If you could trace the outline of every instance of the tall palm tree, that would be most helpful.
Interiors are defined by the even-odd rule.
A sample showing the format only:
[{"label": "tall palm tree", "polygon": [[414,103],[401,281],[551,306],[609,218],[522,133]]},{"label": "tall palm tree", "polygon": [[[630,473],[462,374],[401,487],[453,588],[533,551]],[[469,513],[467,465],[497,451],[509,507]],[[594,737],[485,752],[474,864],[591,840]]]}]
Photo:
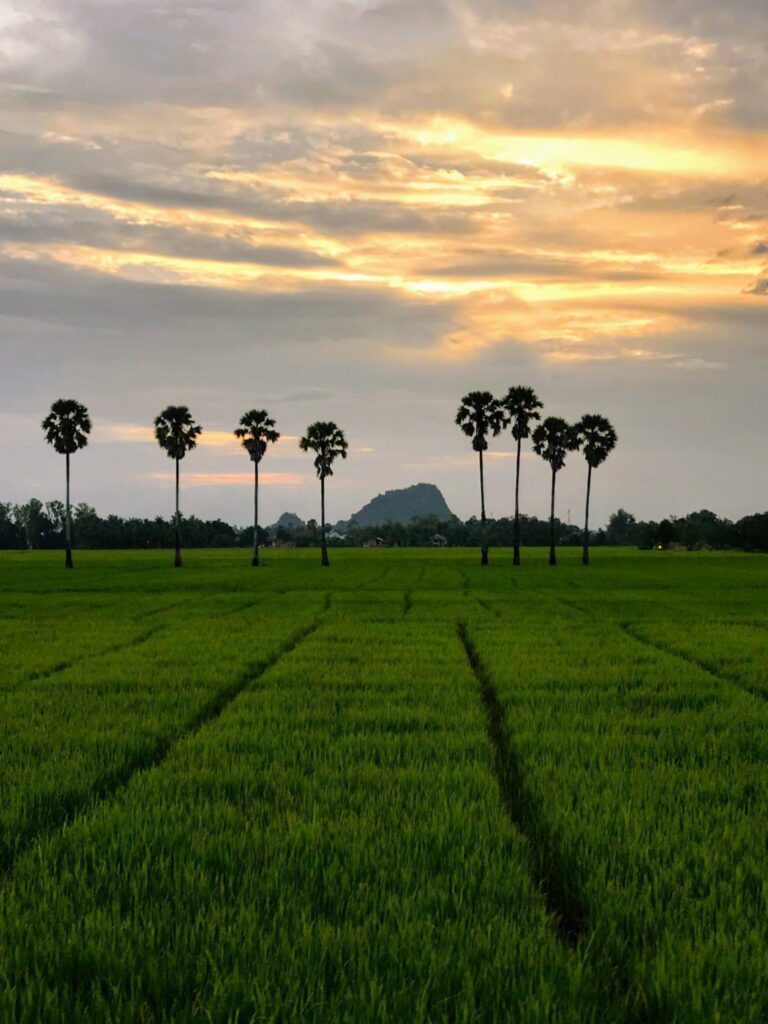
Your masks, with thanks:
[{"label": "tall palm tree", "polygon": [[174,567],[182,567],[179,501],[179,488],[180,462],[188,451],[196,448],[197,440],[203,429],[192,418],[187,406],[168,406],[154,419],[155,436],[161,448],[166,452],[167,456],[175,461],[175,552]]},{"label": "tall palm tree", "polygon": [[472,447],[478,453],[479,459],[481,506],[481,565],[488,565],[488,549],[486,531],[483,452],[487,449],[489,432],[497,436],[506,424],[506,413],[501,403],[488,391],[473,391],[463,397],[456,416],[455,422],[467,436],[472,439]]},{"label": "tall palm tree", "polygon": [[315,454],[314,465],[321,484],[321,566],[329,566],[325,523],[325,478],[333,474],[332,464],[338,456],[346,460],[348,445],[344,433],[335,423],[328,421],[318,421],[308,426],[305,435],[299,439],[299,447],[304,451],[312,450]]},{"label": "tall palm tree", "polygon": [[520,532],[519,509],[519,493],[521,458],[521,442],[530,436],[532,422],[540,420],[539,409],[544,407],[532,388],[523,386],[512,386],[502,402],[510,422],[512,435],[516,442],[515,508],[513,534],[514,553],[513,564],[520,565]]},{"label": "tall palm tree", "polygon": [[602,464],[617,444],[618,436],[615,429],[608,419],[599,414],[585,414],[575,426],[588,467],[582,561],[584,565],[588,565],[590,560],[589,551],[589,512],[592,471]]},{"label": "tall palm tree", "polygon": [[567,453],[579,448],[580,440],[575,428],[559,417],[548,417],[537,426],[532,435],[534,451],[550,464],[551,470],[550,552],[549,565],[556,565],[555,517],[555,491],[557,474],[564,466]]},{"label": "tall palm tree", "polygon": [[52,404],[50,414],[41,422],[46,441],[53,446],[56,452],[65,455],[66,463],[65,539],[66,554],[65,559],[65,568],[72,568],[70,485],[70,456],[86,446],[91,429],[91,421],[86,407],[73,399],[60,399]]},{"label": "tall palm tree", "polygon": [[242,445],[248,453],[254,465],[254,534],[252,566],[259,567],[258,515],[259,464],[267,450],[268,444],[276,442],[280,436],[279,432],[275,429],[275,422],[265,410],[252,409],[244,414],[240,420],[240,426],[234,430],[235,437],[241,440]]}]

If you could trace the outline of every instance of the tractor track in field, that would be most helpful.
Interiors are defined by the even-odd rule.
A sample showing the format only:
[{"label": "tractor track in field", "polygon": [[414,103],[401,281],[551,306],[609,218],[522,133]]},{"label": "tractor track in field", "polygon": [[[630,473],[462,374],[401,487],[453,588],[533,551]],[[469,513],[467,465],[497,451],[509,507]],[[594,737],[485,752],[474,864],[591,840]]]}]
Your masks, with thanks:
[{"label": "tractor track in field", "polygon": [[502,618],[502,612],[487,601],[481,598],[476,595],[472,595],[477,604],[485,611],[497,618]]},{"label": "tractor track in field", "polygon": [[48,838],[78,817],[92,813],[98,808],[115,799],[137,775],[160,766],[178,744],[194,735],[206,725],[217,719],[230,704],[249,686],[257,682],[283,658],[287,656],[320,627],[322,618],[331,607],[330,594],[326,593],[323,605],[311,623],[299,630],[269,657],[250,663],[234,681],[218,691],[182,726],[125,762],[117,769],[104,775],[85,793],[71,794],[52,805],[50,801],[40,807],[40,821],[31,820],[27,827],[16,833],[13,846],[0,847],[0,877],[11,875],[18,859],[34,845]]},{"label": "tractor track in field", "polygon": [[617,623],[618,627],[628,636],[636,642],[659,652],[676,658],[690,665],[707,674],[718,681],[728,684],[762,701],[768,700],[768,692],[751,686],[735,677],[725,674],[710,663],[682,653],[674,648],[646,638],[631,623]]},{"label": "tractor track in field", "polygon": [[0,687],[0,692],[9,693],[24,684],[48,678],[92,659],[98,659],[125,650],[137,647],[146,642],[167,627],[163,625],[157,625],[137,637],[110,646],[66,661],[59,662],[49,668],[33,672],[19,679],[10,687],[6,688]]},{"label": "tractor track in field", "polygon": [[[25,684],[42,680],[53,676],[90,660],[103,658],[118,652],[138,647],[169,627],[164,623],[152,627],[136,637],[81,656],[59,662],[48,668],[33,672],[16,680],[11,686],[7,687],[0,686],[0,693],[10,693]],[[240,604],[236,607],[214,612],[210,618],[223,618],[243,611],[259,603],[261,596],[256,600],[250,600],[244,604]],[[154,614],[180,605],[173,605],[160,609],[156,609],[144,615]],[[135,616],[135,621],[145,616]],[[180,602],[181,606],[188,602]]]},{"label": "tractor track in field", "polygon": [[404,592],[403,615],[408,615],[412,606],[413,590],[418,588],[425,574],[425,569],[422,568],[414,583],[408,586]]},{"label": "tractor track in field", "polygon": [[[736,677],[726,674],[710,663],[683,653],[673,647],[645,637],[631,622],[614,622],[615,627],[620,630],[634,641],[659,653],[673,657],[705,673],[719,682],[727,684],[761,701],[768,701],[768,692],[749,685]],[[583,614],[589,614],[576,603],[558,596],[557,600],[569,607]]]},{"label": "tractor track in field", "polygon": [[354,588],[355,591],[359,591],[366,590],[376,583],[378,583],[392,573],[392,569],[386,569],[381,573],[373,577],[367,581]]},{"label": "tractor track in field", "polygon": [[171,611],[188,604],[194,600],[194,596],[189,596],[180,601],[173,602],[151,609],[142,611],[133,616],[133,621],[137,622],[146,618],[169,611]]},{"label": "tractor track in field", "polygon": [[494,754],[494,768],[504,809],[513,826],[527,839],[531,853],[531,869],[558,938],[569,948],[575,949],[588,929],[586,907],[576,884],[576,871],[567,861],[540,815],[536,800],[527,788],[519,759],[508,742],[504,711],[490,678],[467,632],[466,625],[461,621],[458,625],[458,635],[479,688],[487,717],[487,732]]}]

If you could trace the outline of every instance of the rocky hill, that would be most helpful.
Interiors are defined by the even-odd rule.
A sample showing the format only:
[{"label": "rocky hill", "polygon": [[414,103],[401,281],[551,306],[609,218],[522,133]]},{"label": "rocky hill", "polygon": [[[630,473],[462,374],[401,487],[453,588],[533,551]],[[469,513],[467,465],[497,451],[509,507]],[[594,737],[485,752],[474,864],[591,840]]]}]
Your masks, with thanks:
[{"label": "rocky hill", "polygon": [[421,483],[404,488],[391,490],[378,495],[352,516],[350,520],[362,526],[377,526],[388,522],[408,524],[415,517],[435,516],[442,520],[450,519],[452,514],[439,488],[432,484]]},{"label": "rocky hill", "polygon": [[294,530],[301,529],[305,526],[305,522],[296,514],[289,512],[284,512],[275,523],[268,528],[275,530],[279,528],[290,530]]}]

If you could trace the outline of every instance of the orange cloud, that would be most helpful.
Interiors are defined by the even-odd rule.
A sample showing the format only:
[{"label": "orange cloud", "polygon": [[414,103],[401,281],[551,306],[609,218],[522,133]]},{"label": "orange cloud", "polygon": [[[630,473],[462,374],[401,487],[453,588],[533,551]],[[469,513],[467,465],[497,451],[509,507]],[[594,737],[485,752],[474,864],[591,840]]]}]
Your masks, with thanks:
[{"label": "orange cloud", "polygon": [[[254,472],[191,472],[183,471],[183,486],[204,487],[254,486]],[[306,484],[306,477],[293,473],[261,471],[259,475],[260,483],[281,487],[296,487]],[[149,478],[171,482],[174,478],[174,474],[166,472],[155,472],[148,474]]]}]

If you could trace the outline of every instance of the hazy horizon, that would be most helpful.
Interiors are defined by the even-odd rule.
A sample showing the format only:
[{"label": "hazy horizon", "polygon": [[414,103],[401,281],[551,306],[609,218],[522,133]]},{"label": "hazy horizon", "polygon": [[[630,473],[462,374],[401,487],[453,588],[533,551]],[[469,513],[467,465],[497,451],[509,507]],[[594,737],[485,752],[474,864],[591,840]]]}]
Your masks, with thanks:
[{"label": "hazy horizon", "polygon": [[[217,0],[105,3],[89,0],[0,1],[0,500],[50,499],[63,493],[63,460],[45,445],[39,423],[56,397],[74,397],[89,407],[94,423],[91,445],[73,459],[73,500],[122,515],[167,516],[172,512],[171,463],[151,440],[151,420],[168,403],[185,403],[206,431],[183,465],[182,506],[186,514],[249,523],[251,465],[230,434],[245,409],[266,407],[286,437],[265,459],[261,518],[272,523],[283,510],[316,518],[320,494],[310,459],[295,441],[311,420],[333,418],[347,434],[351,453],[328,484],[328,519],[343,519],[379,492],[420,482],[435,483],[460,518],[479,514],[476,456],[452,420],[462,394],[481,387],[502,395],[513,383],[534,386],[549,413],[573,420],[600,411],[615,423],[620,444],[594,478],[591,521],[599,526],[619,507],[655,520],[707,507],[732,519],[768,508],[765,467],[766,312],[768,300],[768,8],[742,0],[723,6],[711,0],[592,2],[480,0]],[[512,513],[514,446],[509,434],[492,442],[487,469],[488,515]],[[586,470],[577,452],[558,479],[558,516],[581,521]],[[526,454],[520,511],[548,515],[549,467]]]}]

